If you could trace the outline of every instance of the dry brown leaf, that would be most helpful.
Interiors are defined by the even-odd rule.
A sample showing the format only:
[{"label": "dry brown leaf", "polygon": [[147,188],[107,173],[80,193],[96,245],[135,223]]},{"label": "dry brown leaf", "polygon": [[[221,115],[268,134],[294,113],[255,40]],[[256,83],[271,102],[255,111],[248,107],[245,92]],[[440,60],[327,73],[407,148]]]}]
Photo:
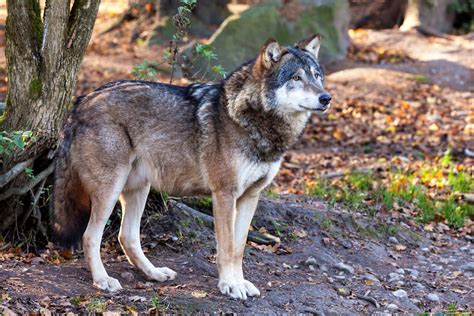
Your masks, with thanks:
[{"label": "dry brown leaf", "polygon": [[407,249],[407,247],[403,245],[399,244],[398,244],[394,246],[395,250],[398,251],[403,251]]}]

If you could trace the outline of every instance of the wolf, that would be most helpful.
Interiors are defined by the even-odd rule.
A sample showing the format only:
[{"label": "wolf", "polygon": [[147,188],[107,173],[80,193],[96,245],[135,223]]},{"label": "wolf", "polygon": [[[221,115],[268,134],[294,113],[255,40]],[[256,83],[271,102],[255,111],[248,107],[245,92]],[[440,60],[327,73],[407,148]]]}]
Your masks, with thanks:
[{"label": "wolf", "polygon": [[140,243],[140,222],[150,188],[176,196],[212,195],[217,247],[218,288],[224,294],[237,299],[260,295],[259,289],[244,277],[242,266],[247,234],[258,203],[260,193],[272,180],[278,171],[283,154],[295,142],[303,131],[312,112],[326,112],[330,106],[331,97],[323,87],[324,75],[318,57],[320,37],[315,35],[286,48],[271,38],[264,44],[256,58],[240,67],[220,82],[182,86],[142,81],[120,81],[107,84],[80,99],[68,117],[61,138],[56,160],[53,205],[53,230],[57,240],[65,246],[73,245],[82,239],[85,258],[92,274],[93,285],[102,290],[116,291],[122,288],[118,280],[108,275],[101,260],[100,247],[104,229],[117,201],[121,202],[122,220],[118,238],[121,246],[130,263],[152,280],[163,281],[175,279],[176,272],[166,267],[155,267],[145,256]]}]

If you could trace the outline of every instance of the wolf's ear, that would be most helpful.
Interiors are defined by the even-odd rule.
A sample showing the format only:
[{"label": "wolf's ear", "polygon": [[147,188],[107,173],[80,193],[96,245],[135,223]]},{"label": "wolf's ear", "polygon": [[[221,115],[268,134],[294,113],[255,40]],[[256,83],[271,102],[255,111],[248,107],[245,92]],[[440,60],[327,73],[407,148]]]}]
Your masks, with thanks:
[{"label": "wolf's ear", "polygon": [[267,69],[270,69],[274,63],[277,63],[280,59],[282,55],[282,49],[280,45],[277,41],[272,38],[271,37],[264,45],[261,49],[259,57],[259,60],[262,66]]},{"label": "wolf's ear", "polygon": [[298,42],[296,46],[301,49],[307,51],[315,56],[315,58],[318,58],[318,55],[320,47],[320,34],[316,34],[308,38],[304,39],[299,42]]}]

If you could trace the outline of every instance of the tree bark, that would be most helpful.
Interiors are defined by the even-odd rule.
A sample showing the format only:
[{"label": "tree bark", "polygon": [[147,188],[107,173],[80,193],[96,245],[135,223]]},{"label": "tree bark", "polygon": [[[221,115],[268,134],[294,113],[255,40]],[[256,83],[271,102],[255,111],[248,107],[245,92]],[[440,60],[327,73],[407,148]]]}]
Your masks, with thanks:
[{"label": "tree bark", "polygon": [[447,32],[452,29],[453,24],[454,14],[448,10],[448,6],[454,2],[454,0],[408,0],[408,4],[405,13],[404,21],[400,28],[401,31],[406,31],[415,28],[420,28],[434,32]]},{"label": "tree bark", "polygon": [[[91,36],[99,5],[101,0],[74,0],[71,8],[71,1],[46,0],[42,21],[39,0],[7,0],[6,45],[6,54],[8,74],[8,89],[5,118],[0,128],[7,131],[32,131],[35,139],[32,145],[11,155],[2,157],[3,166],[0,170],[0,175],[6,172],[16,164],[46,152],[56,141],[67,111],[71,107],[78,71]],[[9,227],[19,215],[18,203],[7,203],[3,200],[0,209],[0,232]],[[11,190],[23,186],[28,179],[18,179],[2,189]]]}]

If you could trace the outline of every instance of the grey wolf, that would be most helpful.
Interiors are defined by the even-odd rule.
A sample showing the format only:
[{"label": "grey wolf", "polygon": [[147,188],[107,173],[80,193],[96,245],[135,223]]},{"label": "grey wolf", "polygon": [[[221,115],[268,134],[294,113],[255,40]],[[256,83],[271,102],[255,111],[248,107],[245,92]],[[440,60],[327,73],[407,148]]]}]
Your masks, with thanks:
[{"label": "grey wolf", "polygon": [[140,220],[151,187],[174,196],[212,195],[217,247],[218,287],[222,293],[238,299],[259,295],[259,290],[249,281],[245,279],[242,268],[243,254],[249,227],[257,205],[260,193],[272,180],[278,171],[283,154],[299,138],[312,112],[323,112],[329,109],[331,98],[323,87],[324,75],[317,58],[320,45],[320,36],[313,36],[290,47],[284,47],[272,39],[265,43],[256,59],[243,65],[219,83],[197,84],[180,86],[140,81],[121,81],[107,84],[79,100],[66,122],[56,161],[54,192],[54,219],[53,228],[58,240],[67,246],[82,238],[85,257],[92,274],[93,284],[100,289],[114,291],[121,289],[119,281],[108,275],[100,258],[100,245],[105,225],[118,199],[123,207],[119,241],[130,263],[152,280],[163,281],[174,279],[177,273],[166,267],[156,267],[144,256],[140,241]]}]

